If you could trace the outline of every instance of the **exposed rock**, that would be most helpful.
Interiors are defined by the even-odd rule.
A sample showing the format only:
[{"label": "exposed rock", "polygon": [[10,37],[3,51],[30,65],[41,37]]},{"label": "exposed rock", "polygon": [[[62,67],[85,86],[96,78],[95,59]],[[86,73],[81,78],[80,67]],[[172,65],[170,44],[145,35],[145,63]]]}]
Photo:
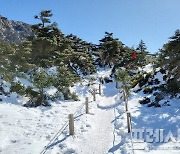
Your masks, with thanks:
[{"label": "exposed rock", "polygon": [[148,107],[154,107],[152,106],[157,107],[161,107],[161,105],[160,104],[156,102],[152,102],[151,104],[148,104]]},{"label": "exposed rock", "polygon": [[105,83],[109,83],[114,81],[107,77],[104,78]]},{"label": "exposed rock", "polygon": [[140,104],[146,104],[150,103],[150,98],[144,98],[144,99],[139,101]]},{"label": "exposed rock", "polygon": [[157,94],[155,98],[155,102],[158,102],[164,98],[164,94],[165,93],[161,92]]},{"label": "exposed rock", "polygon": [[13,43],[18,44],[25,40],[28,36],[32,36],[33,34],[31,28],[31,26],[25,23],[17,21],[11,21],[4,17],[0,16],[0,40],[4,40],[3,41],[11,44]]}]

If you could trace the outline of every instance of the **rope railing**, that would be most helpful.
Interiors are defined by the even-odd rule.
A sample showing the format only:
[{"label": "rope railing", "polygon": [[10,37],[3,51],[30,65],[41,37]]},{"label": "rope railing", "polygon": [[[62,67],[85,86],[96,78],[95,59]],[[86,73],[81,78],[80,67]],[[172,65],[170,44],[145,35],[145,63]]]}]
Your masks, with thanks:
[{"label": "rope railing", "polygon": [[[47,151],[50,145],[61,135],[68,125],[69,121],[68,119],[58,131],[55,135],[44,148],[40,153],[41,154],[45,154]],[[85,104],[83,103],[76,111],[74,114],[75,116],[80,110],[81,112],[81,110]]]},{"label": "rope railing", "polygon": [[49,142],[40,153],[41,154],[45,154],[47,151],[49,147],[55,140],[56,139],[59,137],[68,125],[68,121],[66,121],[63,125],[58,131],[56,134]]},{"label": "rope railing", "polygon": [[[48,143],[40,153],[41,154],[45,154],[49,148],[50,148],[53,143],[63,132],[68,126],[69,125],[71,127],[69,122],[71,121],[72,122],[73,120],[73,122],[72,126],[74,127],[74,119],[75,119],[82,109],[86,104],[86,102],[84,103],[82,103],[74,113],[69,115],[69,119],[71,117],[72,119],[67,120],[63,125],[58,131],[55,135]],[[132,154],[134,154],[133,142],[132,137],[132,126],[131,115],[129,111],[128,110],[128,100],[127,96],[128,97],[126,89],[124,89],[124,86],[122,90],[123,94],[125,103],[126,112],[125,112],[127,115],[128,132],[129,134],[130,132],[130,137],[132,150]],[[97,101],[96,100],[95,96],[97,89],[93,88],[88,91],[92,94],[87,100],[86,98],[86,101],[92,99],[93,97],[93,101]],[[99,85],[99,94],[101,94],[100,89],[101,91],[101,87]],[[70,133],[70,135],[72,135],[75,133],[71,132]],[[71,131],[71,128],[69,128],[70,130]],[[74,131],[74,128],[72,130]]]},{"label": "rope railing", "polygon": [[[53,143],[63,132],[68,126],[69,125],[69,121],[68,119],[58,131],[55,135],[48,143],[40,153],[41,154],[45,154],[50,147]],[[70,115],[73,115],[73,121],[77,116],[78,114],[78,112],[79,114],[82,109],[86,104],[87,103],[82,103],[80,107],[78,107],[78,109],[72,114]],[[95,93],[90,93],[93,95],[90,95],[89,100],[93,98],[94,98]]]}]

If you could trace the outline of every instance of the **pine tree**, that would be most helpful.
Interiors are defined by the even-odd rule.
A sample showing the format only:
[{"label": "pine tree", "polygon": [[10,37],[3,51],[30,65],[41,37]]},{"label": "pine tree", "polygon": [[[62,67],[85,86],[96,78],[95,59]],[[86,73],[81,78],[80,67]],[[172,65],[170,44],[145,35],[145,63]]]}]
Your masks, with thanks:
[{"label": "pine tree", "polygon": [[121,55],[121,51],[123,51],[123,46],[124,44],[117,39],[113,38],[113,33],[111,33],[105,32],[105,36],[104,38],[100,40],[100,43],[99,48],[101,52],[101,59],[103,64],[104,62],[104,65],[109,65],[111,68],[111,65],[115,63],[116,59],[117,59],[121,58],[122,54]]},{"label": "pine tree", "polygon": [[57,76],[55,81],[54,79],[55,83],[54,86],[58,88],[59,91],[64,92],[64,90],[65,90],[69,89],[67,88],[71,86],[76,82],[80,80],[80,79],[77,75],[72,73],[66,66],[61,66],[63,67],[59,67],[57,71],[58,71]]},{"label": "pine tree", "polygon": [[52,18],[52,14],[53,15],[51,10],[43,10],[45,11],[41,11],[39,16],[35,15],[35,17],[34,15],[35,19],[39,19],[41,22],[42,23],[38,25],[42,27],[43,28],[44,28],[46,23],[51,23],[50,18],[51,16]]},{"label": "pine tree", "polygon": [[16,68],[13,62],[13,57],[15,53],[16,47],[16,45],[10,45],[2,41],[0,41],[0,74],[1,78],[5,79],[7,81],[12,81],[13,79],[14,73],[16,72]]},{"label": "pine tree", "polygon": [[[40,68],[33,74],[33,79],[32,81],[34,85],[38,90],[38,96],[37,94],[35,102],[32,102],[32,104],[34,104],[35,106],[46,105],[44,106],[48,105],[48,103],[46,99],[45,89],[44,91],[44,89],[48,87],[53,85],[53,78],[52,76],[47,74],[45,70],[46,69]],[[33,95],[32,97],[34,97]]]},{"label": "pine tree", "polygon": [[122,88],[124,88],[125,89],[127,94],[129,95],[130,91],[129,92],[130,88],[129,84],[130,78],[130,77],[127,71],[120,69],[118,69],[115,75],[115,79],[118,83],[120,80],[122,83]]},{"label": "pine tree", "polygon": [[57,24],[55,23],[51,23],[50,18],[51,16],[52,18],[52,14],[50,10],[45,10],[47,11],[42,11],[39,16],[35,16],[35,20],[36,19],[40,20],[40,23],[32,26],[33,32],[35,33],[35,37],[28,40],[32,42],[32,56],[31,54],[32,59],[32,63],[34,63],[39,66],[44,67],[48,67],[53,65],[53,61],[52,60],[54,57],[55,51],[58,50],[58,43],[60,43],[60,37],[64,37],[63,36],[59,29],[58,31]]},{"label": "pine tree", "polygon": [[164,44],[163,48],[160,51],[159,60],[158,58],[159,66],[168,71],[167,83],[166,88],[167,92],[171,93],[172,94],[180,93],[180,86],[179,82],[180,78],[180,71],[179,73],[180,67],[180,30],[176,30],[174,35],[168,39],[170,39],[170,41],[168,43]]},{"label": "pine tree", "polygon": [[140,42],[137,47],[136,50],[137,54],[137,58],[136,63],[138,66],[142,67],[146,65],[146,57],[148,53],[147,48],[144,41],[142,40],[140,40]]},{"label": "pine tree", "polygon": [[[77,74],[81,73],[85,75],[95,72],[95,66],[93,65],[94,61],[92,57],[92,51],[93,45],[90,43],[86,43],[88,42],[84,41],[76,36],[72,34],[68,35],[65,37],[71,41],[70,46],[72,50],[69,53],[69,58],[67,64],[70,69],[75,73]],[[81,70],[80,71],[80,72],[77,71]]]},{"label": "pine tree", "polygon": [[135,49],[130,48],[126,46],[120,41],[117,39],[113,38],[113,33],[110,33],[106,32],[104,38],[100,40],[99,50],[102,63],[104,63],[104,65],[113,65],[112,73],[114,73],[119,67],[123,67],[130,70],[135,70],[139,66],[143,67],[141,66],[145,65],[146,59],[145,57],[147,53],[145,50],[144,44],[141,40],[141,45],[143,45],[143,48],[140,48],[144,51],[139,51],[137,55],[137,58],[133,58],[132,56],[133,52],[136,52]]},{"label": "pine tree", "polygon": [[32,62],[32,43],[30,41],[26,41],[22,43],[17,46],[14,54],[12,57],[13,65],[14,66],[16,67],[16,71],[17,70],[20,72],[27,72],[29,70],[34,68],[35,66]]},{"label": "pine tree", "polygon": [[143,52],[147,50],[147,48],[144,41],[142,40],[140,40],[140,43],[139,43],[137,48],[135,49],[141,52]]}]

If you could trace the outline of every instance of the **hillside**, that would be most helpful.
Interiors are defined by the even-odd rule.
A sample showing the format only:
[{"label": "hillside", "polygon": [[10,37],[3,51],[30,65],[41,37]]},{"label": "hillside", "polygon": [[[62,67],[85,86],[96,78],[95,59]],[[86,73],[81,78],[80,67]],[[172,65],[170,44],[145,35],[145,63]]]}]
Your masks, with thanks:
[{"label": "hillside", "polygon": [[27,35],[31,34],[30,27],[26,24],[21,22],[9,21],[5,17],[1,17],[1,30],[0,54],[0,135],[2,139],[0,142],[0,153],[5,154],[35,154],[37,153],[44,154],[131,154],[147,153],[157,154],[162,152],[168,154],[174,152],[179,152],[180,146],[179,142],[180,112],[180,81],[179,66],[180,40],[180,30],[175,31],[175,33],[157,54],[150,54],[143,40],[142,39],[136,48],[127,46],[117,38],[114,38],[113,33],[106,32],[98,44],[93,44],[85,41],[73,34],[67,35],[63,34],[56,23],[50,20],[53,15],[51,10],[45,10],[34,16],[39,23],[31,26],[33,32],[35,37],[28,38],[28,41],[23,41]]},{"label": "hillside", "polygon": [[[11,97],[4,97],[0,105],[0,123],[1,121],[0,133],[1,137],[5,139],[0,141],[0,151],[3,153],[8,153],[12,154],[17,153],[40,153],[85,154],[104,154],[109,153],[120,154],[133,153],[137,154],[142,153],[150,153],[157,154],[160,152],[164,152],[165,154],[169,154],[180,145],[169,138],[167,142],[156,143],[146,142],[137,142],[136,138],[127,132],[127,120],[125,108],[125,103],[122,97],[121,88],[117,90],[115,82],[106,83],[102,84],[102,95],[97,94],[95,102],[90,91],[94,88],[98,88],[100,78],[110,77],[111,69],[104,70],[100,69],[96,74],[90,76],[96,79],[93,85],[87,87],[88,77],[81,84],[77,83],[71,90],[77,93],[79,97],[79,101],[68,101],[58,100],[54,102],[51,102],[51,107],[26,108],[21,105],[25,100],[14,93],[9,96]],[[177,130],[180,126],[179,111],[180,104],[178,104],[179,99],[174,99],[166,98],[161,101],[170,101],[170,106],[164,106],[160,108],[148,108],[145,106],[140,104],[139,101],[145,96],[141,92],[137,93],[131,91],[128,103],[128,107],[132,117],[132,129],[151,129],[153,130],[164,129],[164,140],[170,130],[174,136],[177,135]],[[67,123],[68,119],[68,114],[74,113],[75,123],[75,136],[69,136],[69,131]],[[85,114],[85,97],[89,97],[89,114]],[[52,88],[47,90],[47,93],[54,94],[54,89]]]},{"label": "hillside", "polygon": [[6,17],[0,16],[0,40],[2,40],[8,43],[14,43],[18,44],[25,40],[27,36],[28,36],[32,35],[32,31],[30,27],[31,26],[27,24],[19,21],[8,20]]}]

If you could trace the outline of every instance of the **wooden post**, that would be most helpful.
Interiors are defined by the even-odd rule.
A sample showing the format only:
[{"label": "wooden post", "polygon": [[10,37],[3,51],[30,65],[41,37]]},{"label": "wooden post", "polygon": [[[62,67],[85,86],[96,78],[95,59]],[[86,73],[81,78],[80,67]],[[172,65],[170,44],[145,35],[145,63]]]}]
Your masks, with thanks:
[{"label": "wooden post", "polygon": [[101,95],[101,84],[99,84],[99,95]]},{"label": "wooden post", "polygon": [[74,115],[73,114],[69,114],[69,135],[74,135]]},{"label": "wooden post", "polygon": [[131,117],[129,116],[131,116],[129,111],[128,113],[127,111],[127,121],[128,133],[132,132],[131,131]]},{"label": "wooden post", "polygon": [[96,89],[94,87],[93,92],[93,101],[96,101]]},{"label": "wooden post", "polygon": [[86,114],[89,114],[89,106],[88,97],[86,97],[85,107],[86,109]]}]

